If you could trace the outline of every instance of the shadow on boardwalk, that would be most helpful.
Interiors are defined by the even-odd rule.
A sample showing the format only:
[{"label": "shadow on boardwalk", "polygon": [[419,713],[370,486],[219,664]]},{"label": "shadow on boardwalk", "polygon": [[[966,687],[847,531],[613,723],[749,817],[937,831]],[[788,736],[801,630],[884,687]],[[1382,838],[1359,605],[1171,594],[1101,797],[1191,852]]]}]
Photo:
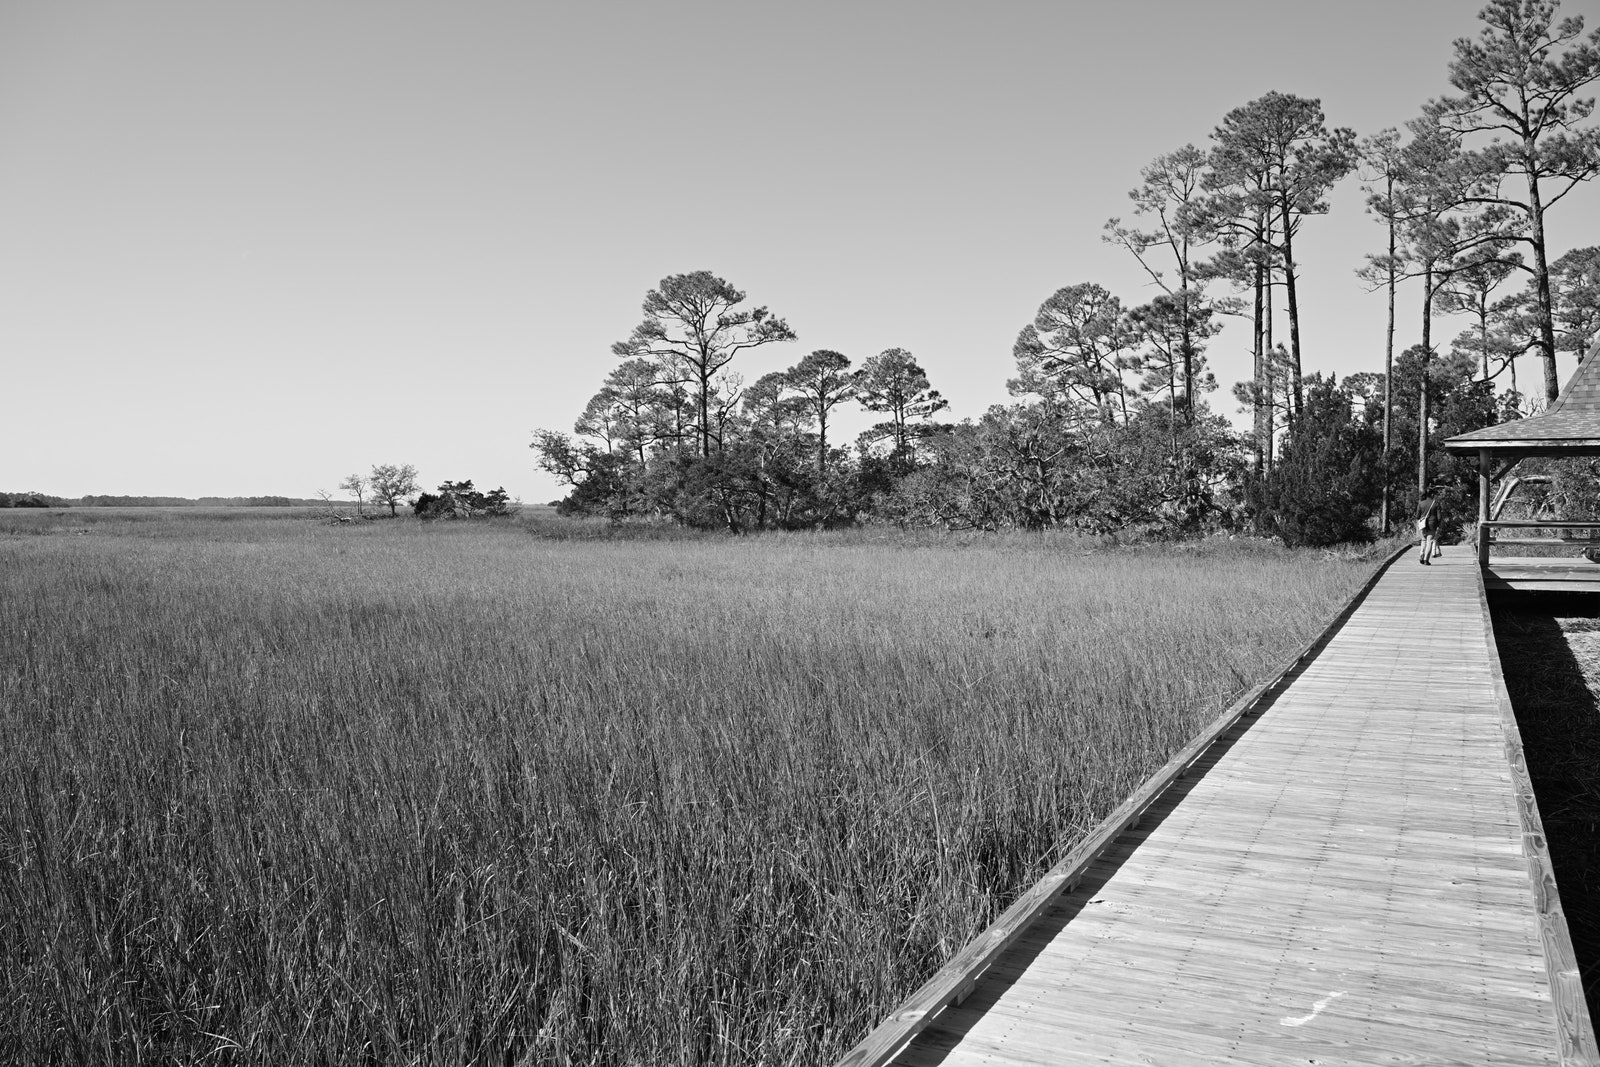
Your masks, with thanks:
[{"label": "shadow on boardwalk", "polygon": [[1493,620],[1508,693],[1515,710],[1574,948],[1582,974],[1590,1016],[1600,1016],[1600,709],[1595,698],[1600,689],[1600,609],[1593,596],[1510,597],[1494,603]]}]

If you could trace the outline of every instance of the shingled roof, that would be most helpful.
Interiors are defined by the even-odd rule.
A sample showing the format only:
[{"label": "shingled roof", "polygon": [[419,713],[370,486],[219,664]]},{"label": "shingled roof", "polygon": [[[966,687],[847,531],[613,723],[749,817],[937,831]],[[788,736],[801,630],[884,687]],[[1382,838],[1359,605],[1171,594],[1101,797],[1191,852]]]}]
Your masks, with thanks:
[{"label": "shingled roof", "polygon": [[1600,452],[1600,357],[1600,339],[1591,347],[1557,399],[1543,413],[1454,436],[1443,442],[1444,448],[1455,451],[1470,451],[1486,448],[1499,452]]}]

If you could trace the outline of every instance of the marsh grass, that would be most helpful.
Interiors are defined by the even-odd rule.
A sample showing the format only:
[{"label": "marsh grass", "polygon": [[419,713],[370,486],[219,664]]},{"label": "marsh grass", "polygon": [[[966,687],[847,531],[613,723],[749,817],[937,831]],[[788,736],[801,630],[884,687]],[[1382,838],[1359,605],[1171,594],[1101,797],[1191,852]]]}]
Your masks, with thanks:
[{"label": "marsh grass", "polygon": [[1063,537],[917,538],[818,535],[659,541],[534,537],[525,524],[370,523],[352,527],[180,517],[0,539],[0,1054],[6,1062],[820,1064],[848,1047],[1239,692],[1310,636],[1374,566],[1373,560],[1230,544],[1132,550]]}]

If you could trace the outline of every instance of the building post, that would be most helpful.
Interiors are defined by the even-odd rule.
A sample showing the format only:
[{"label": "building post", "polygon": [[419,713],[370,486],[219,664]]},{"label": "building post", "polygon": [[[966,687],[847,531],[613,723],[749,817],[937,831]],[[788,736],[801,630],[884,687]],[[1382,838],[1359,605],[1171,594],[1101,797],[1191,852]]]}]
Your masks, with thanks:
[{"label": "building post", "polygon": [[1492,456],[1491,450],[1479,448],[1478,455],[1479,511],[1477,537],[1477,551],[1480,568],[1487,568],[1489,563],[1490,532],[1488,525],[1490,513],[1491,472]]}]

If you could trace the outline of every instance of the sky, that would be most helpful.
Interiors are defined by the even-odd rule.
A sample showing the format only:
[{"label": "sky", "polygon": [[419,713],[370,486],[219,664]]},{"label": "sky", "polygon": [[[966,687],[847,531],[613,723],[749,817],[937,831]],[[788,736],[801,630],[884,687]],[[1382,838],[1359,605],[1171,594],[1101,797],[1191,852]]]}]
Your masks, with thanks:
[{"label": "sky", "polygon": [[[1153,157],[1206,139],[1228,111],[1273,90],[1321,99],[1329,124],[1370,134],[1413,118],[1427,99],[1445,94],[1452,40],[1479,30],[1472,0],[1186,0],[795,3],[417,0],[0,0],[0,489],[61,495],[312,496],[377,463],[413,463],[424,487],[462,478],[538,503],[563,494],[527,448],[534,428],[567,430],[617,361],[609,349],[639,322],[644,295],[667,275],[710,269],[789,322],[799,341],[749,352],[733,364],[749,381],[825,347],[859,362],[891,346],[910,349],[961,420],[1005,401],[1015,336],[1055,289],[1092,280],[1133,306],[1155,293],[1128,253],[1101,241],[1105,220],[1132,212],[1127,194]],[[1305,369],[1341,374],[1382,369],[1385,302],[1354,275],[1384,236],[1352,177],[1297,237]],[[1551,256],[1600,239],[1600,189],[1585,187],[1549,214]],[[1212,340],[1213,409],[1233,414],[1230,384],[1249,376],[1249,328],[1239,324]],[[1419,296],[1402,289],[1398,345],[1418,340]],[[1562,12],[1600,21],[1600,0],[1565,0]],[[1467,325],[1461,319],[1435,327],[1447,339]]]}]

